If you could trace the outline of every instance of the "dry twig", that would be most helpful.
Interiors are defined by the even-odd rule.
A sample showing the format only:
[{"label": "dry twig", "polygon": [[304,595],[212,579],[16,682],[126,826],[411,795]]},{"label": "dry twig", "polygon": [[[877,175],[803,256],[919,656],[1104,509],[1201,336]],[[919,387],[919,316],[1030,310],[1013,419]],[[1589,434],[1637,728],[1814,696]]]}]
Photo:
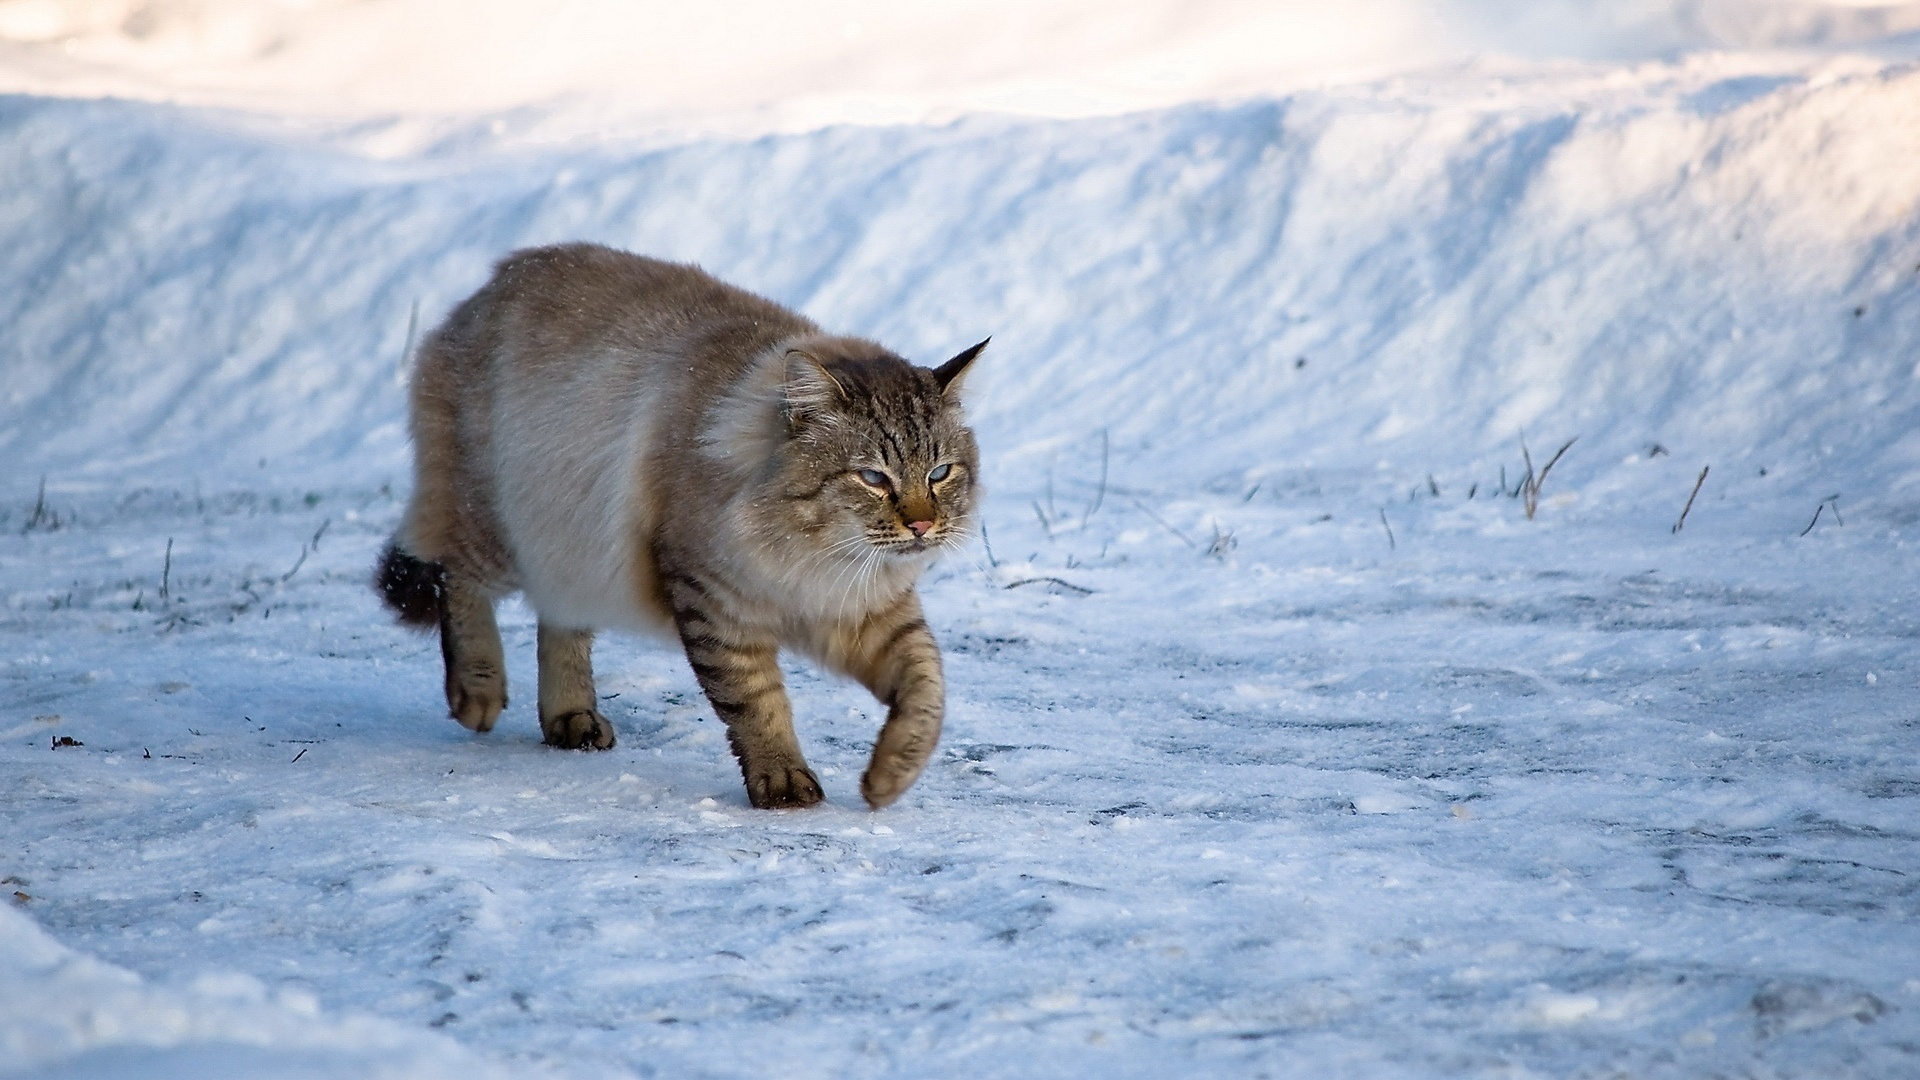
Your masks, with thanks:
[{"label": "dry twig", "polygon": [[1094,590],[1068,582],[1060,578],[1049,576],[1040,576],[1016,580],[1002,587],[1009,590],[1027,585],[1041,583],[1054,585],[1064,588],[1081,595],[1092,595]]},{"label": "dry twig", "polygon": [[1057,451],[1050,457],[1046,481],[1045,495],[1046,499],[1047,516],[1049,520],[1057,519],[1059,516],[1055,508],[1054,495],[1054,471],[1057,460]]},{"label": "dry twig", "polygon": [[1133,499],[1134,504],[1156,522],[1166,529],[1189,547],[1197,547],[1196,543],[1182,532],[1162,518],[1149,507],[1138,499]]},{"label": "dry twig", "polygon": [[1101,432],[1102,446],[1102,454],[1099,484],[1093,501],[1083,515],[1081,526],[1084,529],[1093,514],[1099,510],[1103,503],[1108,480],[1110,448],[1110,438],[1107,429],[1103,428]]},{"label": "dry twig", "polygon": [[1237,539],[1231,530],[1223,531],[1216,521],[1213,525],[1213,535],[1206,554],[1212,557],[1224,560],[1227,554],[1237,547]]},{"label": "dry twig", "polygon": [[405,342],[396,371],[398,385],[405,385],[410,373],[413,351],[416,337],[420,304],[419,299],[415,298],[411,307]]},{"label": "dry twig", "polygon": [[1051,542],[1053,538],[1052,522],[1037,499],[1032,501],[1033,510],[1042,525],[1047,537]]},{"label": "dry twig", "polygon": [[1823,511],[1831,504],[1836,522],[1844,526],[1844,522],[1837,507],[1838,493],[1825,498],[1817,505],[1815,513],[1807,526],[1799,535],[1803,537],[1809,534],[1817,524]]},{"label": "dry twig", "polygon": [[1530,455],[1523,440],[1522,444],[1523,454],[1527,467],[1527,475],[1522,484],[1521,491],[1524,496],[1525,513],[1528,520],[1534,519],[1538,506],[1539,494],[1550,471],[1566,452],[1577,441],[1578,435],[1564,443],[1536,474],[1533,469]]},{"label": "dry twig", "polygon": [[1703,467],[1677,521],[1670,531],[1675,534],[1681,531],[1697,495],[1709,473],[1710,466]]}]

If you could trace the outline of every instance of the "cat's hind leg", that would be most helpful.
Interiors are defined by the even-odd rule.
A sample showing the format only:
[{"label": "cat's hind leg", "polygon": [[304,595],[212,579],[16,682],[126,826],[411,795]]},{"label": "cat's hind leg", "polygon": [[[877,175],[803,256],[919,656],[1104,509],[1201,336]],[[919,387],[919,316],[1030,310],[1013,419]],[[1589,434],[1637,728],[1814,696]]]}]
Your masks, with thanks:
[{"label": "cat's hind leg", "polygon": [[492,597],[473,581],[450,571],[446,578],[440,616],[441,645],[445,669],[445,689],[451,715],[464,726],[477,732],[489,732],[507,703],[506,678],[503,649],[494,614]]},{"label": "cat's hind leg", "polygon": [[594,636],[593,631],[560,629],[541,621],[538,626],[538,713],[545,743],[565,749],[609,749],[615,745],[614,725],[597,711],[591,653]]}]

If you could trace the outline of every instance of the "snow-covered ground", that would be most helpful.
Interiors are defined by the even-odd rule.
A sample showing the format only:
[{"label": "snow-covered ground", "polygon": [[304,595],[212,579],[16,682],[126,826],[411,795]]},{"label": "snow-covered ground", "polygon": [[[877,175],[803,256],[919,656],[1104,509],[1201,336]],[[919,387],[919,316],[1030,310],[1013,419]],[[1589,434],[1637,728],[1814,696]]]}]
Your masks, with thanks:
[{"label": "snow-covered ground", "polygon": [[[1210,6],[1154,53],[1156,6],[1137,7],[1124,42],[1042,69],[961,46],[950,85],[842,65],[804,108],[775,71],[702,113],[698,86],[614,114],[557,98],[638,78],[617,64],[538,67],[493,99],[455,81],[421,100],[399,75],[339,102],[327,87],[362,19],[427,19],[430,1],[245,8],[238,4],[58,5],[9,0],[0,13],[0,152],[0,879],[0,1071],[37,1076],[913,1076],[1899,1076],[1920,1073],[1920,654],[1920,81],[1913,5],[1389,5],[1315,65],[1252,48],[1273,15]],[[609,636],[596,657],[621,744],[605,755],[546,750],[531,717],[532,621],[517,604],[502,612],[517,703],[485,739],[445,719],[435,644],[392,627],[365,582],[405,494],[404,351],[510,248],[570,237],[679,257],[929,361],[992,332],[974,390],[990,489],[987,544],[935,573],[926,602],[949,655],[951,722],[934,766],[898,806],[868,814],[856,789],[877,717],[865,695],[795,664],[789,683],[830,804],[801,814],[755,813],[684,660],[659,643]],[[1090,97],[1032,96],[1022,115],[807,130],[818,119],[939,118],[996,106],[994,61]],[[179,28],[275,22],[279,49],[221,53]],[[1574,437],[1529,518],[1517,482]],[[1185,47],[1200,74],[1157,91],[1143,72]],[[456,69],[459,35],[408,77]],[[927,24],[872,24],[924,46]]]}]

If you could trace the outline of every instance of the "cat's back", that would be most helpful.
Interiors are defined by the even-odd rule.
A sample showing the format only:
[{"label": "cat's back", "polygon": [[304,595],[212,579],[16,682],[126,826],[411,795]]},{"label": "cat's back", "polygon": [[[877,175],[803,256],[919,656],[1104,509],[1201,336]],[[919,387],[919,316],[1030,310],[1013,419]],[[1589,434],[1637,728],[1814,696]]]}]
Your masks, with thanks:
[{"label": "cat's back", "polygon": [[694,440],[706,409],[767,347],[815,328],[808,320],[766,299],[720,281],[701,269],[590,244],[569,244],[518,251],[498,263],[494,277],[451,322],[464,327],[469,346],[458,350],[475,368],[458,381],[485,392],[469,401],[484,460],[473,463],[492,493],[499,528],[523,588],[545,610],[579,626],[632,624],[634,596],[647,594],[643,538],[652,532],[653,481],[641,464],[664,447]]},{"label": "cat's back", "polygon": [[696,266],[666,261],[585,242],[521,250],[498,262],[492,282],[473,298],[484,310],[495,340],[491,358],[532,374],[614,356],[671,353],[678,360],[696,359],[725,364],[756,336],[770,342],[813,329],[811,322],[774,302],[721,281]]}]

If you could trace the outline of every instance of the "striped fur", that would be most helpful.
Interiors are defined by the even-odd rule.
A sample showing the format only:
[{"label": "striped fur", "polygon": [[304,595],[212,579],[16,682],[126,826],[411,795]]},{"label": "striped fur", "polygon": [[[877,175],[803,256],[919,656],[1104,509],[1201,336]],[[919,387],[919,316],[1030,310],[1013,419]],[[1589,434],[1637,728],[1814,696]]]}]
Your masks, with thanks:
[{"label": "striped fur", "polygon": [[539,712],[545,741],[561,747],[611,747],[614,728],[596,709],[591,662],[593,631],[614,628],[675,634],[730,737],[753,806],[809,806],[823,796],[798,744],[777,661],[781,648],[796,649],[861,682],[890,707],[861,790],[875,808],[892,802],[916,779],[938,740],[945,703],[939,652],[913,587],[936,556],[966,541],[979,494],[977,446],[961,412],[960,384],[984,342],[933,370],[916,367],[871,341],[824,334],[805,318],[690,267],[581,244],[517,252],[421,346],[412,387],[416,490],[379,582],[402,617],[418,624],[437,605],[451,712],[468,728],[488,731],[507,702],[502,651],[491,608],[497,597],[520,590],[539,616]]}]

